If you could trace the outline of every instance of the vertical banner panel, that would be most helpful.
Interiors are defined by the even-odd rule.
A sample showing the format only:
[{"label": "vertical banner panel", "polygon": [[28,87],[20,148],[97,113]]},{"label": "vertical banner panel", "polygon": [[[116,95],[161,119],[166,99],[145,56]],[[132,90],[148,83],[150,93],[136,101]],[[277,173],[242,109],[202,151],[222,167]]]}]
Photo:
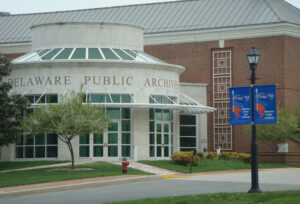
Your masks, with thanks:
[{"label": "vertical banner panel", "polygon": [[255,87],[254,85],[253,101],[255,109],[254,112],[254,123],[257,124],[272,123],[276,123],[277,121],[276,100],[276,85],[256,85]]},{"label": "vertical banner panel", "polygon": [[250,124],[251,122],[251,91],[250,87],[230,87],[230,125],[245,124]]}]

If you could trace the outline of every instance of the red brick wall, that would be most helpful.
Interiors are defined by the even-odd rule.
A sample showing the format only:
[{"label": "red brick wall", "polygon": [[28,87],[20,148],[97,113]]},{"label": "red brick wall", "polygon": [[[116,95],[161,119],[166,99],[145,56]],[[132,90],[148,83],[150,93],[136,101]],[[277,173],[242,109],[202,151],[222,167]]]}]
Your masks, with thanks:
[{"label": "red brick wall", "polygon": [[[242,86],[249,85],[250,72],[246,54],[251,47],[254,45],[261,55],[256,72],[257,84],[277,84],[277,104],[280,108],[285,105],[290,106],[295,106],[296,102],[296,98],[300,98],[300,55],[300,38],[296,38],[285,36],[274,36],[268,37],[245,39],[226,40],[224,50],[232,49],[232,86]],[[146,46],[144,51],[169,63],[182,65],[187,69],[180,77],[181,82],[200,83],[208,83],[207,96],[207,104],[212,107],[212,50],[219,49],[219,45],[218,41],[211,41],[209,42],[198,42],[160,45]],[[233,126],[233,150],[240,152],[250,152],[251,137],[247,132],[243,126]],[[208,114],[208,146],[211,151],[213,147],[212,122],[212,114]],[[265,145],[260,145],[259,152],[273,152],[272,148]],[[293,144],[289,146],[289,150],[300,153],[300,147]]]}]

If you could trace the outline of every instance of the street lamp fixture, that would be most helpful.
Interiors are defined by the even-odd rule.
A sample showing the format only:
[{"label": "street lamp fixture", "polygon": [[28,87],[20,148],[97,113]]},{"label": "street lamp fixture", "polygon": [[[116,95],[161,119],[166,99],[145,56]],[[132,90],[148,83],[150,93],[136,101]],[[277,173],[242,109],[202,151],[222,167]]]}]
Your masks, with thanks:
[{"label": "street lamp fixture", "polygon": [[255,109],[253,101],[253,92],[256,78],[255,76],[255,72],[258,62],[260,56],[259,52],[254,48],[256,47],[252,47],[248,52],[247,56],[251,72],[251,87],[251,119],[252,133],[251,152],[251,179],[252,183],[251,184],[251,189],[247,192],[250,193],[258,193],[262,192],[259,187],[258,176],[258,146],[256,140],[256,126],[254,123],[254,113]]}]

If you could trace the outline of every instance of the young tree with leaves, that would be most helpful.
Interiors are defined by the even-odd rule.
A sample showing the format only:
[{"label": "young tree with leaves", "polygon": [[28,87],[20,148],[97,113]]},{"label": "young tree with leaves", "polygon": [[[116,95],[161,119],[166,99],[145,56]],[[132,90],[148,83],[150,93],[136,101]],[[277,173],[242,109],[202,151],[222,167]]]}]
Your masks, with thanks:
[{"label": "young tree with leaves", "polygon": [[22,132],[20,124],[20,118],[22,117],[23,113],[26,109],[26,99],[19,95],[13,95],[11,96],[8,94],[12,87],[10,83],[4,81],[4,77],[8,76],[10,72],[9,66],[10,62],[8,59],[1,55],[0,56],[0,146],[7,145],[16,141],[17,137],[21,135]]},{"label": "young tree with leaves", "polygon": [[65,96],[61,96],[59,104],[54,104],[41,106],[35,109],[35,111],[28,116],[23,118],[22,125],[26,134],[31,134],[34,136],[40,133],[52,133],[58,135],[59,139],[67,145],[70,152],[72,164],[72,169],[74,169],[74,154],[73,147],[71,142],[74,138],[74,137],[93,132],[94,133],[101,133],[107,129],[109,121],[109,118],[105,114],[102,107],[97,106],[89,104],[83,104],[83,93],[78,93],[76,94],[73,92],[70,97]]},{"label": "young tree with leaves", "polygon": [[287,140],[293,140],[297,139],[297,131],[299,134],[300,127],[298,124],[299,116],[290,110],[285,108],[283,108],[278,110],[277,115],[277,123],[269,124],[261,124],[257,125],[257,139],[265,143],[270,142],[271,142],[276,149],[277,149],[277,144],[280,143],[284,142]]}]

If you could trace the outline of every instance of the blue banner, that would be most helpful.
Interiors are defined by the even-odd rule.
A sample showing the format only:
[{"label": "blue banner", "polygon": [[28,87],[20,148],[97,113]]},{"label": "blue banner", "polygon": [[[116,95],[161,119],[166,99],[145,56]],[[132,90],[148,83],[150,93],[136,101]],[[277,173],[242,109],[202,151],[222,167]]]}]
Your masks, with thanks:
[{"label": "blue banner", "polygon": [[231,87],[229,88],[230,94],[230,125],[243,124],[251,124],[251,91],[250,87]]},{"label": "blue banner", "polygon": [[276,123],[277,121],[276,100],[276,86],[274,85],[256,85],[255,87],[254,85],[253,96],[253,101],[255,109],[254,110],[254,123],[256,124],[271,123]]}]

